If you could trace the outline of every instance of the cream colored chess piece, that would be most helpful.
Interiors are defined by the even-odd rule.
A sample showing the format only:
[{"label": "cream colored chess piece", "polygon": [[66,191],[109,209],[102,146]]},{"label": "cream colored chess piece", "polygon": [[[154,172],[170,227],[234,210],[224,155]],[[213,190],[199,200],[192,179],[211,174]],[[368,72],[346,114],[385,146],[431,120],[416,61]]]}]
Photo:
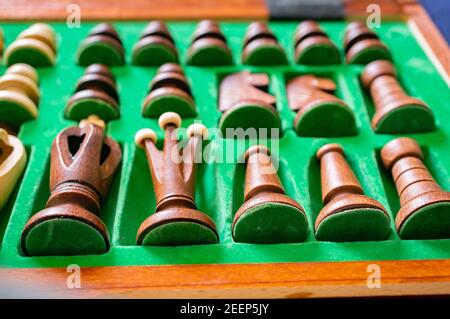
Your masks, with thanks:
[{"label": "cream colored chess piece", "polygon": [[25,149],[21,141],[16,137],[8,134],[4,129],[0,129],[0,210],[5,205],[25,167],[27,157]]}]

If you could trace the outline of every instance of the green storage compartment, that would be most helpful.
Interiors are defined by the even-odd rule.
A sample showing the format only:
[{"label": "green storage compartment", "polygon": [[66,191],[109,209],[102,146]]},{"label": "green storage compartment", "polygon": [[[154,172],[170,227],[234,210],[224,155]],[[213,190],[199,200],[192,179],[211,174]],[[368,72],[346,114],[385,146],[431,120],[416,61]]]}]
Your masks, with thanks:
[{"label": "green storage compartment", "polygon": [[[399,200],[390,173],[385,171],[379,159],[379,150],[384,144],[398,135],[375,134],[370,124],[375,109],[371,99],[358,80],[363,66],[343,64],[323,66],[297,65],[294,60],[293,35],[298,22],[273,22],[269,24],[287,55],[290,64],[277,66],[248,66],[241,63],[242,38],[250,21],[236,23],[224,22],[220,24],[232,52],[234,64],[228,66],[212,67],[199,67],[186,65],[186,53],[197,22],[168,22],[168,26],[174,38],[185,73],[190,83],[197,110],[196,117],[183,119],[182,127],[187,127],[199,119],[207,128],[217,128],[222,114],[217,108],[220,82],[224,75],[245,70],[268,73],[270,78],[269,92],[277,98],[276,107],[281,120],[282,136],[278,139],[260,141],[216,138],[210,142],[220,149],[234,150],[232,158],[239,159],[250,144],[267,144],[279,162],[279,175],[287,194],[304,208],[308,221],[309,232],[304,242],[273,244],[248,244],[234,242],[232,234],[232,223],[234,215],[243,202],[244,169],[234,161],[227,163],[204,163],[199,166],[197,174],[196,199],[198,209],[215,220],[219,237],[218,244],[169,247],[147,246],[136,246],[136,235],[139,225],[155,210],[155,197],[144,151],[134,145],[134,134],[143,127],[154,129],[162,140],[162,133],[156,119],[142,117],[142,102],[147,94],[148,84],[155,74],[157,67],[143,67],[130,64],[132,48],[146,24],[142,22],[114,22],[124,44],[127,64],[111,68],[116,77],[120,101],[120,118],[107,123],[107,132],[122,145],[123,160],[99,216],[108,228],[111,247],[107,253],[97,255],[26,257],[21,249],[20,236],[25,223],[31,216],[44,208],[49,195],[49,163],[51,142],[59,131],[76,123],[64,118],[64,109],[84,68],[76,64],[75,57],[79,45],[96,22],[83,22],[80,29],[70,29],[63,23],[51,23],[58,35],[58,52],[55,66],[39,68],[41,96],[38,119],[25,123],[21,128],[19,136],[27,147],[29,157],[25,173],[9,202],[0,213],[0,267],[34,268],[63,267],[73,263],[83,266],[263,263],[335,261],[441,259],[450,258],[450,239],[414,240],[400,240],[394,228],[394,220],[399,208]],[[391,229],[389,237],[384,241],[332,242],[315,239],[313,225],[322,206],[319,164],[315,156],[317,149],[327,143],[338,143],[343,146],[348,161],[366,194],[383,204],[391,217]],[[437,129],[432,132],[408,135],[419,142],[425,155],[425,163],[434,177],[444,190],[450,191],[450,124],[448,117],[450,106],[450,92],[447,85],[419,45],[405,22],[384,22],[377,33],[390,50],[402,84],[408,94],[424,100],[434,113]],[[293,126],[295,114],[288,106],[285,86],[289,77],[308,73],[329,74],[336,80],[338,94],[353,112],[356,120],[356,131],[354,135],[343,137],[298,137]],[[321,21],[320,25],[338,47],[344,62],[342,43],[346,21]],[[21,23],[3,23],[7,45],[29,24]],[[1,65],[0,74],[4,73],[6,66]]]}]

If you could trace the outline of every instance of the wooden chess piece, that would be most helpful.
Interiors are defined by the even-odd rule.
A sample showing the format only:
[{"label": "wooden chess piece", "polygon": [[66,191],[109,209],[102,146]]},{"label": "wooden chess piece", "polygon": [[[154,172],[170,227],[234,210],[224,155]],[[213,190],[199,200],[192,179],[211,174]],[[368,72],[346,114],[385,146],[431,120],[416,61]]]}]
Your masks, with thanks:
[{"label": "wooden chess piece", "polygon": [[336,85],[333,80],[326,78],[321,78],[314,75],[303,75],[295,77],[288,82],[287,87],[287,94],[290,108],[297,113],[294,122],[294,128],[299,136],[318,136],[322,137],[339,136],[347,136],[356,134],[356,122],[355,117],[352,111],[344,101],[332,94],[336,89]]},{"label": "wooden chess piece", "polygon": [[324,241],[334,241],[338,242],[349,241],[380,240],[385,240],[390,232],[390,217],[381,203],[363,194],[363,190],[350,167],[344,157],[344,152],[342,147],[337,144],[328,144],[318,149],[317,156],[320,161],[322,188],[322,198],[325,205],[318,215],[315,223],[316,239]]},{"label": "wooden chess piece", "polygon": [[102,202],[106,196],[112,181],[121,161],[122,154],[119,144],[110,137],[105,136],[104,122],[95,116],[91,116],[89,119],[82,121],[78,127],[72,127],[62,130],[53,142],[51,154],[50,183],[50,189],[51,193],[45,208],[31,217],[26,224],[22,233],[21,242],[23,253],[30,256],[55,255],[70,255],[101,254],[109,251],[109,237],[107,229],[102,220],[98,217]]},{"label": "wooden chess piece", "polygon": [[158,70],[155,76],[152,80],[150,84],[149,92],[143,102],[142,113],[144,117],[157,118],[166,112],[174,112],[178,114],[182,117],[195,117],[197,114],[195,104],[189,84],[181,67],[178,64],[168,63],[162,65]]},{"label": "wooden chess piece", "polygon": [[308,234],[308,221],[303,208],[295,201],[286,195],[283,187],[271,160],[270,152],[265,146],[259,145],[248,148],[245,154],[246,168],[244,198],[244,202],[234,216],[232,228],[234,241],[241,242],[261,244],[303,242]]},{"label": "wooden chess piece", "polygon": [[123,45],[118,33],[114,27],[107,23],[100,23],[91,30],[86,38],[81,43],[77,53],[77,60],[79,65],[86,66],[99,63],[111,66],[123,65],[125,62]]},{"label": "wooden chess piece", "polygon": [[340,54],[338,49],[334,43],[330,40],[328,36],[319,25],[319,24],[312,20],[305,20],[299,24],[295,32],[294,41],[295,54],[294,59],[297,64],[314,65],[325,65],[340,64]]},{"label": "wooden chess piece", "polygon": [[242,63],[250,65],[283,65],[288,63],[287,57],[284,50],[280,45],[276,37],[265,22],[253,22],[248,27],[244,38],[244,42],[242,54]]},{"label": "wooden chess piece", "polygon": [[391,171],[400,199],[400,209],[396,216],[395,224],[399,236],[403,239],[431,239],[450,238],[450,192],[444,191],[436,182],[423,162],[423,155],[420,147],[414,139],[403,137],[389,141],[381,150],[381,158],[385,168]]},{"label": "wooden chess piece", "polygon": [[38,84],[38,76],[35,69],[27,64],[19,63],[11,66],[7,69],[4,75],[0,77],[0,126],[11,134],[17,134],[19,128],[24,122],[36,119],[38,115],[38,107],[40,96]]},{"label": "wooden chess piece", "polygon": [[153,21],[148,24],[142,33],[137,43],[134,45],[132,53],[132,64],[144,66],[158,66],[167,63],[178,63],[178,53],[173,39],[165,23],[158,20],[157,21]]},{"label": "wooden chess piece", "polygon": [[187,55],[187,63],[191,65],[202,66],[213,66],[228,65],[232,64],[232,55],[227,43],[226,39],[221,30],[219,24],[211,20],[201,20],[197,26],[192,38],[190,47],[189,47]]},{"label": "wooden chess piece", "polygon": [[16,137],[8,134],[5,130],[0,128],[0,183],[1,187],[0,196],[0,210],[4,207],[13,190],[24,170],[27,159],[26,151],[21,141]]},{"label": "wooden chess piece", "polygon": [[165,131],[164,146],[162,152],[156,148],[156,133],[150,129],[143,129],[137,132],[135,139],[138,146],[145,149],[152,178],[154,190],[156,197],[156,211],[142,223],[137,233],[137,245],[175,246],[180,245],[209,244],[218,243],[218,236],[214,221],[207,215],[197,209],[194,198],[195,187],[196,165],[195,160],[197,152],[201,151],[201,143],[207,132],[205,126],[198,124],[192,124],[188,129],[189,142],[183,150],[181,159],[173,158],[174,154],[180,154],[176,133],[176,129],[181,125],[181,119],[178,114],[171,112],[166,112],[159,119],[160,127]]},{"label": "wooden chess piece", "polygon": [[85,70],[85,74],[78,80],[75,91],[69,100],[65,109],[65,117],[69,119],[79,121],[91,115],[96,115],[106,122],[120,117],[119,100],[119,96],[117,92],[116,81],[114,76],[106,65],[100,64],[92,64]]},{"label": "wooden chess piece", "polygon": [[380,60],[369,63],[364,69],[361,75],[361,80],[365,88],[370,91],[376,111],[372,119],[372,128],[376,133],[387,134],[415,133],[431,131],[435,129],[435,123],[434,116],[430,108],[422,101],[407,95],[399,83],[395,69],[391,62],[384,60]]},{"label": "wooden chess piece", "polygon": [[5,62],[8,66],[19,63],[24,63],[36,67],[47,66],[51,66],[55,64],[56,56],[56,33],[50,25],[43,23],[35,23],[20,33],[17,37],[17,39],[10,44],[5,51]]},{"label": "wooden chess piece", "polygon": [[219,105],[219,109],[223,114],[219,123],[219,127],[224,135],[228,137],[227,129],[232,129],[241,128],[245,130],[250,128],[259,129],[268,129],[267,137],[272,136],[271,129],[281,130],[281,121],[275,106],[276,101],[275,97],[267,93],[269,84],[269,78],[267,74],[263,73],[251,73],[247,71],[234,73],[227,76],[220,82]]},{"label": "wooden chess piece", "polygon": [[351,22],[346,29],[344,39],[344,47],[347,63],[352,64],[367,64],[376,60],[392,60],[391,54],[387,46],[379,39],[378,35],[371,30],[362,22]]}]

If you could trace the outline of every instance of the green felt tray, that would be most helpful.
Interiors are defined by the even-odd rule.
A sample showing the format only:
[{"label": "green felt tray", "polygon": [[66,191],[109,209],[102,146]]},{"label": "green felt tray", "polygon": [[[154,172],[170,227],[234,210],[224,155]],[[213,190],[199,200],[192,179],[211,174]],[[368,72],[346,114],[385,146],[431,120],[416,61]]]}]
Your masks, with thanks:
[{"label": "green felt tray", "polygon": [[[142,22],[114,23],[122,38],[126,52],[126,66],[114,67],[121,101],[121,119],[108,123],[107,132],[121,143],[123,150],[123,160],[100,216],[109,229],[111,240],[111,251],[102,255],[59,257],[25,257],[20,249],[20,234],[28,218],[43,208],[49,195],[48,185],[50,148],[52,140],[60,130],[76,123],[63,119],[64,108],[83,69],[75,64],[75,55],[79,44],[94,24],[83,22],[81,28],[70,29],[63,23],[52,23],[58,35],[58,53],[56,66],[49,68],[39,68],[41,98],[38,119],[22,126],[20,136],[28,150],[29,158],[26,170],[7,206],[0,213],[0,267],[61,267],[74,263],[84,266],[249,263],[327,261],[426,259],[450,258],[450,240],[400,240],[391,222],[391,235],[386,241],[337,243],[316,241],[313,234],[314,220],[322,207],[319,165],[314,155],[320,146],[329,142],[338,142],[344,147],[348,159],[366,194],[381,202],[387,209],[393,221],[399,207],[398,196],[390,177],[381,166],[379,160],[379,150],[393,135],[377,135],[371,130],[370,121],[375,108],[357,79],[362,66],[346,65],[307,67],[293,64],[293,34],[297,23],[273,22],[270,26],[287,52],[290,64],[285,66],[254,67],[243,66],[240,60],[242,38],[249,22],[220,24],[233,53],[234,64],[230,66],[201,68],[183,65],[191,85],[198,112],[197,117],[183,121],[184,128],[196,120],[202,120],[207,127],[217,127],[221,115],[217,108],[218,82],[224,75],[244,69],[265,72],[270,75],[270,92],[277,97],[277,106],[282,122],[283,134],[281,139],[266,141],[274,150],[279,147],[274,156],[279,159],[279,174],[288,194],[302,205],[308,217],[310,231],[305,243],[263,245],[236,243],[232,239],[231,225],[234,214],[243,201],[244,168],[242,164],[224,163],[204,163],[200,167],[197,179],[196,197],[199,209],[215,220],[220,238],[220,244],[197,246],[163,247],[142,247],[134,245],[139,224],[155,209],[155,198],[144,152],[133,144],[134,134],[139,128],[148,127],[155,129],[162,138],[156,119],[142,118],[141,104],[147,92],[148,84],[156,72],[156,67],[139,67],[130,65],[132,48],[146,24]],[[391,50],[402,83],[408,93],[424,100],[436,115],[437,131],[411,135],[423,146],[425,161],[431,172],[445,190],[450,191],[450,124],[448,117],[450,106],[450,91],[415,39],[405,22],[385,22],[376,31]],[[338,138],[316,138],[298,137],[293,130],[294,113],[288,106],[285,87],[286,81],[295,74],[312,73],[331,77],[338,83],[337,95],[345,100],[353,111],[357,122],[357,132],[354,136]],[[180,61],[184,64],[190,37],[196,26],[196,22],[175,22],[168,24],[180,53]],[[345,22],[320,22],[342,53]],[[238,158],[253,141],[216,139],[212,143],[236,150],[234,157]],[[2,24],[8,45],[28,24]],[[1,66],[0,75],[7,69]]]}]

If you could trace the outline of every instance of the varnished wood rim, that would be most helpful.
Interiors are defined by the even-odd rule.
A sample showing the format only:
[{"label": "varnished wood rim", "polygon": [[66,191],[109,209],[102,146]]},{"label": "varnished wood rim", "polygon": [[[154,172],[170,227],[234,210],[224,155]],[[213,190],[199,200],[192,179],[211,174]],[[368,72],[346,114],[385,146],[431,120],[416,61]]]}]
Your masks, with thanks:
[{"label": "varnished wood rim", "polygon": [[[248,264],[229,265],[189,265],[110,267],[81,267],[81,289],[68,289],[66,285],[68,276],[72,274],[65,268],[31,269],[0,269],[0,280],[9,279],[18,284],[36,286],[67,297],[114,297],[193,298],[301,298],[343,296],[439,295],[450,294],[450,260],[412,260],[410,261],[398,261],[298,263]],[[381,288],[368,288],[368,278],[373,272],[372,267],[378,267],[381,273]]]}]

